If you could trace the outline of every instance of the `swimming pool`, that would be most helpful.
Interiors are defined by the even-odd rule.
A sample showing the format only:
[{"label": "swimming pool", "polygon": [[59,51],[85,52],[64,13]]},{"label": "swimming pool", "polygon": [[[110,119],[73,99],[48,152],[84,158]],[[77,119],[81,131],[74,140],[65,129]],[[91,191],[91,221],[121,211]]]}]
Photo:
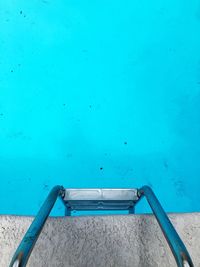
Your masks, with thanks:
[{"label": "swimming pool", "polygon": [[[146,184],[152,187],[166,210],[176,212],[200,211],[199,199],[200,171],[200,42],[200,7],[197,2],[167,1],[127,1],[125,5],[122,1],[37,1],[29,2],[20,0],[16,4],[10,0],[0,3],[0,15],[2,27],[0,27],[0,85],[0,171],[1,183],[0,190],[0,214],[35,214],[53,185],[59,184],[70,187],[139,187]],[[58,204],[53,214],[63,214],[62,206]],[[146,211],[145,207],[141,207],[140,211]]]}]

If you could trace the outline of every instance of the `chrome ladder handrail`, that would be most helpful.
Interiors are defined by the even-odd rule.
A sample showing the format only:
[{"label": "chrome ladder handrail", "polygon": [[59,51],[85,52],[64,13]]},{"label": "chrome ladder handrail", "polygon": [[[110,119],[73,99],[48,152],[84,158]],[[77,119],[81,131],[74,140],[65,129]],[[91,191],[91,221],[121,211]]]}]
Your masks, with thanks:
[{"label": "chrome ladder handrail", "polygon": [[15,253],[9,266],[12,267],[25,267],[32,251],[39,236],[48,217],[59,195],[61,198],[64,193],[64,188],[61,186],[55,186],[50,192],[40,209],[38,213],[33,221],[30,226],[23,238]]},{"label": "chrome ladder handrail", "polygon": [[[50,192],[48,196],[39,211],[23,238],[14,255],[9,266],[10,267],[25,267],[33,249],[38,238],[49,215],[58,197],[60,197],[67,208],[69,208],[65,200],[65,190],[63,186],[55,186]],[[137,199],[134,200],[134,204],[138,203],[141,198],[145,196],[158,222],[167,241],[176,261],[178,267],[194,267],[190,256],[183,242],[176,231],[151,188],[148,186],[144,186],[137,190]]]},{"label": "chrome ladder handrail", "polygon": [[143,196],[145,196],[152,210],[161,229],[168,243],[176,261],[178,267],[194,267],[193,263],[189,254],[183,242],[179,236],[160,203],[152,190],[149,186],[143,186],[142,188],[138,190],[139,197],[139,201]]}]

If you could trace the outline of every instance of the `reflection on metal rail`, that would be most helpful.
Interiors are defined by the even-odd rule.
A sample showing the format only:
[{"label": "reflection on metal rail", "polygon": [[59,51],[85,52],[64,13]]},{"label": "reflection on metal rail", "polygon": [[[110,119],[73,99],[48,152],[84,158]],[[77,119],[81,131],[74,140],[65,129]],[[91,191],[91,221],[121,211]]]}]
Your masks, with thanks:
[{"label": "reflection on metal rail", "polygon": [[58,196],[62,196],[63,193],[64,195],[64,188],[61,186],[55,186],[51,191],[40,209],[37,215],[30,226],[20,244],[16,251],[10,264],[10,267],[22,267],[26,266],[28,259],[37,240],[46,221],[58,197]]},{"label": "reflection on metal rail", "polygon": [[58,197],[62,199],[66,209],[66,215],[70,215],[72,210],[127,210],[131,213],[134,213],[134,207],[144,195],[145,196],[159,224],[168,243],[175,258],[178,267],[194,267],[188,251],[173,226],[164,210],[150,187],[145,186],[140,189],[65,189],[61,186],[55,186],[51,191],[32,223],[21,242],[14,255],[10,264],[10,267],[25,267],[36,242],[49,215]]},{"label": "reflection on metal rail", "polygon": [[175,258],[178,267],[192,267],[194,266],[191,259],[189,254],[185,246],[179,236],[162,207],[157,198],[150,187],[146,186],[145,186],[138,190],[139,197],[145,196],[157,220],[168,243]]}]

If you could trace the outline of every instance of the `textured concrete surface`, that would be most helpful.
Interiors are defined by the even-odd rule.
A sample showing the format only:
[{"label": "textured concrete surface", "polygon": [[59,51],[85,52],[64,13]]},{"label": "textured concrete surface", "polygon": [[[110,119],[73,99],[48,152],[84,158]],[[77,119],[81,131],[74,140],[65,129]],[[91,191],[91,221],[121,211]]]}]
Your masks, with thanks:
[{"label": "textured concrete surface", "polygon": [[[174,259],[154,217],[150,215],[131,215],[127,216],[113,216],[81,217],[59,218],[49,218],[34,249],[29,261],[28,266],[33,267],[91,267],[95,266],[102,267],[132,267],[136,266],[147,267],[154,267],[159,266],[163,267],[176,266]],[[29,217],[0,216],[0,267],[7,267],[12,256],[18,244],[31,222],[33,218]],[[185,243],[194,261],[195,267],[200,267],[200,213],[194,213],[192,214],[171,214],[170,218],[181,237]]]}]

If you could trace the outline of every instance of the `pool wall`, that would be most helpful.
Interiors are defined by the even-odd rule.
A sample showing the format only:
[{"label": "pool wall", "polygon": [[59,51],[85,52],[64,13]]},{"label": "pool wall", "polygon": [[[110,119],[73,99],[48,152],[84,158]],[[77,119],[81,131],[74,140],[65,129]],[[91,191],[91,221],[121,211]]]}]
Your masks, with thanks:
[{"label": "pool wall", "polygon": [[[200,182],[200,67],[200,1],[149,1],[145,0],[135,1],[68,1],[60,0],[56,1],[44,0],[27,1],[23,0],[15,1],[0,1],[0,175],[1,179],[0,192],[0,214],[35,214],[50,189],[56,184],[62,184],[67,187],[139,187],[145,184],[152,186],[167,211],[200,211],[200,198],[199,194]],[[62,206],[58,205],[55,210],[55,214],[59,214]],[[146,210],[141,205],[141,211]]]}]

